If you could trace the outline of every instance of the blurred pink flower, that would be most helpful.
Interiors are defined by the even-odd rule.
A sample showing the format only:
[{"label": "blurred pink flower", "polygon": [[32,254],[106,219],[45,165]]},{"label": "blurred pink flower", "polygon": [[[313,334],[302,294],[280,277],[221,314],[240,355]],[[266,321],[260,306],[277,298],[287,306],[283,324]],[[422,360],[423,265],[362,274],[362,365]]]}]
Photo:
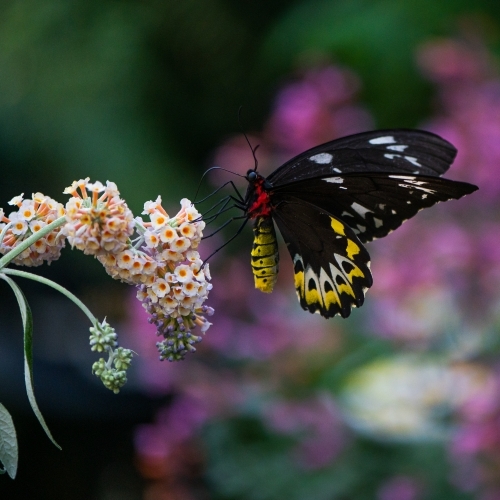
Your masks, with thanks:
[{"label": "blurred pink flower", "polygon": [[360,88],[360,80],[348,69],[332,66],[321,68],[308,71],[302,79],[286,86],[277,96],[273,112],[265,129],[265,134],[277,150],[292,156],[312,147],[340,136],[346,135],[364,130],[371,127],[373,123],[369,113],[362,107],[353,103],[355,97]]},{"label": "blurred pink flower", "polygon": [[384,483],[377,492],[377,500],[417,500],[420,496],[420,486],[415,479],[407,476],[400,475],[391,478]]},{"label": "blurred pink flower", "polygon": [[[424,45],[419,52],[419,61],[423,71],[437,86],[438,92],[436,116],[428,120],[424,127],[451,141],[458,149],[457,159],[450,169],[450,177],[480,185],[479,194],[429,210],[409,221],[382,242],[371,245],[375,283],[372,289],[372,307],[376,316],[375,330],[381,335],[405,341],[409,338],[427,336],[429,340],[446,331],[451,319],[478,332],[485,331],[495,315],[500,299],[500,221],[497,216],[500,211],[500,77],[487,50],[482,46],[449,40],[438,40]],[[443,312],[431,321],[433,309],[428,301],[429,296]]]},{"label": "blurred pink flower", "polygon": [[135,443],[136,449],[139,455],[157,459],[166,457],[181,443],[192,438],[203,423],[205,423],[208,417],[208,412],[202,403],[188,396],[182,396],[176,399],[175,403],[162,409],[157,413],[155,424],[142,425],[137,428],[135,438]]},{"label": "blurred pink flower", "polygon": [[274,401],[269,404],[265,413],[268,426],[278,433],[299,436],[299,443],[293,452],[300,465],[307,469],[314,469],[324,467],[333,461],[345,447],[348,441],[347,429],[343,424],[333,398],[328,394],[324,393],[315,397],[300,401]]},{"label": "blurred pink flower", "polygon": [[500,481],[498,473],[500,461],[500,372],[492,371],[490,376],[482,387],[464,402],[456,416],[457,424],[449,446],[450,459],[454,467],[452,478],[453,482],[462,490],[478,492],[477,498],[484,499],[495,499],[500,493]]}]

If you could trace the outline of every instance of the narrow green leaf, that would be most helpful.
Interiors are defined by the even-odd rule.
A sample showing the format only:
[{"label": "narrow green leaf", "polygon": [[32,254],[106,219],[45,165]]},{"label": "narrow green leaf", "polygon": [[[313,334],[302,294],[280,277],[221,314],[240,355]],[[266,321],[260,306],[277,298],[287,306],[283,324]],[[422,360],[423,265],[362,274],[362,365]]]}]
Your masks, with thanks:
[{"label": "narrow green leaf", "polygon": [[32,352],[33,334],[33,323],[31,311],[23,293],[15,282],[4,274],[0,274],[0,278],[4,279],[11,287],[17,299],[20,309],[23,324],[24,334],[24,356],[25,382],[28,398],[31,406],[40,424],[51,441],[57,448],[62,449],[53,437],[39,409],[34,395],[33,368],[33,356]]},{"label": "narrow green leaf", "polygon": [[6,408],[0,403],[0,460],[5,468],[0,471],[2,473],[6,472],[13,480],[15,477],[17,472],[18,458],[18,446],[16,433],[12,418]]}]

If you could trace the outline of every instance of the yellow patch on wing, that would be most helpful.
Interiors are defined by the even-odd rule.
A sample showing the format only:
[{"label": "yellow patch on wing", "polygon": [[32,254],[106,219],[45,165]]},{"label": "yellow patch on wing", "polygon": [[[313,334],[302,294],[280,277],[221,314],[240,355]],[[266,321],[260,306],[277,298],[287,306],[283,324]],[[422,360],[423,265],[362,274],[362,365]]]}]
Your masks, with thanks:
[{"label": "yellow patch on wing", "polygon": [[333,306],[337,305],[340,306],[341,302],[339,295],[339,290],[336,288],[334,283],[331,278],[323,268],[322,268],[320,272],[319,281],[320,279],[320,289],[322,293],[323,297],[323,305],[325,310],[329,310]]},{"label": "yellow patch on wing", "polygon": [[360,252],[360,248],[355,242],[348,238],[347,243],[346,252],[349,259],[353,259],[355,254],[356,255]]},{"label": "yellow patch on wing", "polygon": [[330,217],[331,221],[331,226],[332,228],[335,232],[336,233],[340,235],[345,236],[344,225],[339,221],[333,217]]},{"label": "yellow patch on wing", "polygon": [[[340,267],[343,269],[344,274],[347,278],[352,285],[354,277],[359,277],[363,278],[365,275],[361,269],[351,260],[338,254],[335,254],[335,258]],[[344,266],[343,268],[343,263],[347,263],[354,268],[348,272],[346,272]]]}]

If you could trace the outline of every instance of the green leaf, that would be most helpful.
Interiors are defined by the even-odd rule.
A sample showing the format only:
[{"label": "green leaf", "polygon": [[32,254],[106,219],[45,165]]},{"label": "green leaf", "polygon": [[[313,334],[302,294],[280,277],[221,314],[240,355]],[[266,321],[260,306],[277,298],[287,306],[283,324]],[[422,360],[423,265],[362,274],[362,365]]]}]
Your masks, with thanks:
[{"label": "green leaf", "polygon": [[15,477],[17,472],[18,458],[18,446],[16,433],[12,418],[6,408],[0,403],[0,460],[3,464],[5,468],[0,470],[2,474],[6,472],[13,480]]},{"label": "green leaf", "polygon": [[31,311],[23,293],[15,282],[4,274],[0,274],[0,277],[6,281],[11,287],[17,299],[20,309],[23,324],[24,334],[24,356],[25,378],[25,382],[28,398],[31,406],[35,414],[46,434],[55,446],[60,449],[60,447],[53,437],[38,407],[34,393],[33,370],[33,356],[32,352],[33,334],[33,323]]}]

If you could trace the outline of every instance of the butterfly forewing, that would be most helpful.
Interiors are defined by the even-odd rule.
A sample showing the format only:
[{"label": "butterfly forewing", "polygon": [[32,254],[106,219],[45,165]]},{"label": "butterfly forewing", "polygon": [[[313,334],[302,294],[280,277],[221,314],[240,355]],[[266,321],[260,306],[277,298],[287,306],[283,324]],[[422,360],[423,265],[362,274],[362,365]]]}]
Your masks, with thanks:
[{"label": "butterfly forewing", "polygon": [[399,129],[365,132],[334,140],[311,149],[291,159],[269,175],[267,179],[274,187],[288,183],[318,177],[350,173],[369,172],[385,172],[434,176],[439,176],[446,172],[456,156],[456,149],[448,142],[436,135],[425,131]]},{"label": "butterfly forewing", "polygon": [[471,184],[443,179],[438,177],[414,176],[403,174],[359,173],[322,178],[310,179],[282,186],[273,190],[272,201],[276,206],[282,201],[294,197],[310,203],[340,219],[349,226],[363,243],[385,236],[421,210],[440,202],[459,198],[478,189]]},{"label": "butterfly forewing", "polygon": [[351,229],[337,218],[315,206],[297,199],[290,198],[276,206],[273,212],[273,217],[286,243],[294,264],[295,284],[301,306],[312,313],[317,312],[327,318],[339,314],[344,318],[349,316],[352,307],[363,305],[365,292],[372,284],[372,278],[369,268],[369,254]]}]

